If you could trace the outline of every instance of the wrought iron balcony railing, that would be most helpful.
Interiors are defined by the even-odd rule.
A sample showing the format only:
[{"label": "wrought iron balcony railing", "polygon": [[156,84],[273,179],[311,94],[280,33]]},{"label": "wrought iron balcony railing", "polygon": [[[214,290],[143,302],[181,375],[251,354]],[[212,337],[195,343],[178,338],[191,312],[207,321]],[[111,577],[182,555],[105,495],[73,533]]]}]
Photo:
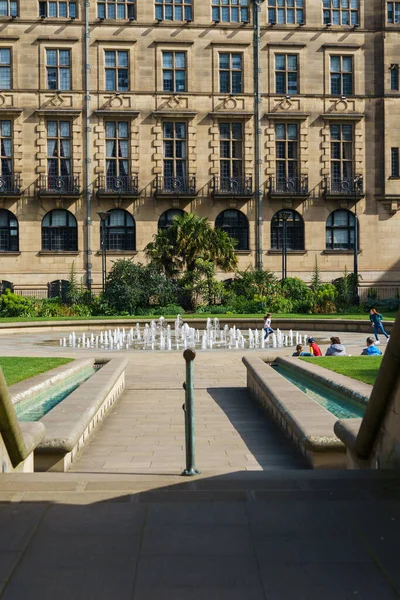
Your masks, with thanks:
[{"label": "wrought iron balcony railing", "polygon": [[0,175],[0,196],[11,195],[20,195],[21,190],[20,174],[14,175]]},{"label": "wrought iron balcony railing", "polygon": [[284,178],[280,177],[275,178],[271,177],[269,181],[269,194],[279,196],[308,196],[309,192],[308,183],[308,176],[301,176],[299,177],[288,177]]},{"label": "wrought iron balcony railing", "polygon": [[325,195],[329,196],[346,197],[360,197],[364,195],[364,188],[362,176],[357,176],[353,177],[333,178],[326,178],[324,182],[324,187]]},{"label": "wrought iron balcony railing", "polygon": [[182,196],[189,195],[195,196],[197,192],[196,187],[196,176],[181,177],[163,176],[157,176],[156,181],[156,195],[180,195]]},{"label": "wrought iron balcony railing", "polygon": [[121,196],[138,195],[139,191],[138,175],[132,176],[128,175],[124,176],[111,176],[108,175],[99,177],[98,182],[98,195],[117,195]]},{"label": "wrought iron balcony railing", "polygon": [[80,180],[79,176],[67,175],[69,176],[40,176],[38,186],[40,194],[55,195],[66,195],[79,196],[81,191],[80,188]]},{"label": "wrought iron balcony railing", "polygon": [[242,178],[230,177],[231,178],[224,177],[220,177],[214,176],[213,181],[213,191],[214,195],[220,195],[249,196],[253,195],[253,181],[251,176],[247,176]]}]

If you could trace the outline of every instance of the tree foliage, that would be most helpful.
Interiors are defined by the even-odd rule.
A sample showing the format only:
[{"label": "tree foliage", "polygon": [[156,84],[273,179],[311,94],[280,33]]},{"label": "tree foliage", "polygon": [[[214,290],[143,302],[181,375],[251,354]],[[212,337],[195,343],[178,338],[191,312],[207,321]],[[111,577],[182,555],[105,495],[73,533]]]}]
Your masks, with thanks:
[{"label": "tree foliage", "polygon": [[160,269],[169,277],[176,277],[184,272],[197,270],[197,261],[200,259],[206,262],[211,262],[220,269],[224,271],[234,270],[237,265],[237,258],[235,254],[235,243],[227,233],[218,228],[212,228],[207,218],[203,218],[191,213],[175,217],[172,225],[167,229],[161,230],[154,236],[154,240],[146,246],[145,251],[146,255],[155,266]]}]

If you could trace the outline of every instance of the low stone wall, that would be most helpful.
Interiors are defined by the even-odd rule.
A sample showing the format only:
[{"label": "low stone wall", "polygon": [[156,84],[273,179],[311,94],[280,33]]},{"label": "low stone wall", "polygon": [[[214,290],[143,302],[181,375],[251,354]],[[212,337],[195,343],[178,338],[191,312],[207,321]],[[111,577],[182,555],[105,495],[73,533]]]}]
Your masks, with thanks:
[{"label": "low stone wall", "polygon": [[[61,335],[65,335],[73,331],[78,332],[96,331],[121,327],[130,328],[138,322],[144,324],[151,319],[134,318],[124,319],[68,321],[45,321],[13,323],[0,323],[0,335],[10,335],[16,333],[22,333],[27,330],[36,333],[50,333],[56,331]],[[339,319],[314,319],[310,318],[298,319],[285,318],[273,320],[273,327],[286,331],[291,330],[298,331],[303,334],[308,334],[312,332],[326,332],[330,334],[345,332],[370,334],[373,331],[367,314],[364,320]],[[259,318],[243,318],[239,316],[219,319],[221,327],[234,325],[241,330],[254,329],[261,329],[263,325],[263,318],[261,314]],[[187,319],[188,325],[200,329],[205,329],[206,317],[202,319]],[[393,326],[393,321],[384,321],[385,329],[390,333]],[[175,319],[167,319],[166,322],[173,326]]]},{"label": "low stone wall", "polygon": [[125,370],[128,363],[126,359],[115,358],[110,360],[102,359],[106,364],[96,373],[41,419],[46,428],[46,435],[44,439],[35,451],[35,471],[51,471],[66,472],[94,430],[101,422],[109,410],[117,400],[125,388]]},{"label": "low stone wall", "polygon": [[275,371],[260,357],[243,357],[243,362],[247,369],[247,386],[250,397],[258,403],[278,425],[312,468],[321,469],[340,469],[345,468],[346,462],[345,448],[343,444],[334,434],[333,428],[337,418],[315,402]]}]

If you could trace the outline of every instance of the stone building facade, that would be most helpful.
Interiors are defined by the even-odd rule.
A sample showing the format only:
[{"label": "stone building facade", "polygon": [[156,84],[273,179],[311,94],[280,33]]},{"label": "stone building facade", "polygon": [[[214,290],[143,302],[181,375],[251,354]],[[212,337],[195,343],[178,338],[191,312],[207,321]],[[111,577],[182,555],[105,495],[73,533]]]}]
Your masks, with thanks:
[{"label": "stone building facade", "polygon": [[[254,49],[252,0],[160,0],[89,0],[90,35],[88,61],[85,55],[85,2],[6,0],[0,3],[0,118],[1,149],[0,200],[0,278],[22,292],[46,295],[50,281],[54,291],[67,277],[73,262],[84,284],[91,264],[94,290],[101,286],[101,222],[98,212],[112,211],[105,227],[108,269],[117,257],[134,257],[135,261],[145,261],[143,249],[161,226],[166,226],[177,211],[192,211],[207,218],[237,238],[240,268],[254,265],[256,233],[254,181]],[[359,250],[358,257],[363,286],[400,286],[400,94],[399,55],[400,3],[380,0],[266,0],[261,3],[261,116],[263,216],[263,267],[281,274],[284,219],[288,251],[288,274],[309,280],[316,259],[327,282],[353,269],[355,209],[358,217]],[[86,149],[85,74],[88,67],[90,84],[89,145]],[[86,168],[90,179],[91,213],[87,211]]]}]

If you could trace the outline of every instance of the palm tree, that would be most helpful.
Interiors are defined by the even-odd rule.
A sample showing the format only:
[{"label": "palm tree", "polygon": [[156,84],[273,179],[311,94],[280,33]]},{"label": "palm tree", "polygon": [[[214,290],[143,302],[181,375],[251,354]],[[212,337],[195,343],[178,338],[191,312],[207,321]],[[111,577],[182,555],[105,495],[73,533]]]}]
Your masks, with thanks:
[{"label": "palm tree", "polygon": [[147,257],[170,277],[176,276],[185,271],[194,271],[196,267],[196,260],[201,259],[212,262],[219,268],[224,271],[234,270],[237,265],[237,258],[235,252],[236,242],[225,232],[217,228],[212,228],[207,218],[203,218],[191,213],[175,217],[172,225],[167,229],[161,230],[154,236],[154,240],[146,246],[145,251]]}]

